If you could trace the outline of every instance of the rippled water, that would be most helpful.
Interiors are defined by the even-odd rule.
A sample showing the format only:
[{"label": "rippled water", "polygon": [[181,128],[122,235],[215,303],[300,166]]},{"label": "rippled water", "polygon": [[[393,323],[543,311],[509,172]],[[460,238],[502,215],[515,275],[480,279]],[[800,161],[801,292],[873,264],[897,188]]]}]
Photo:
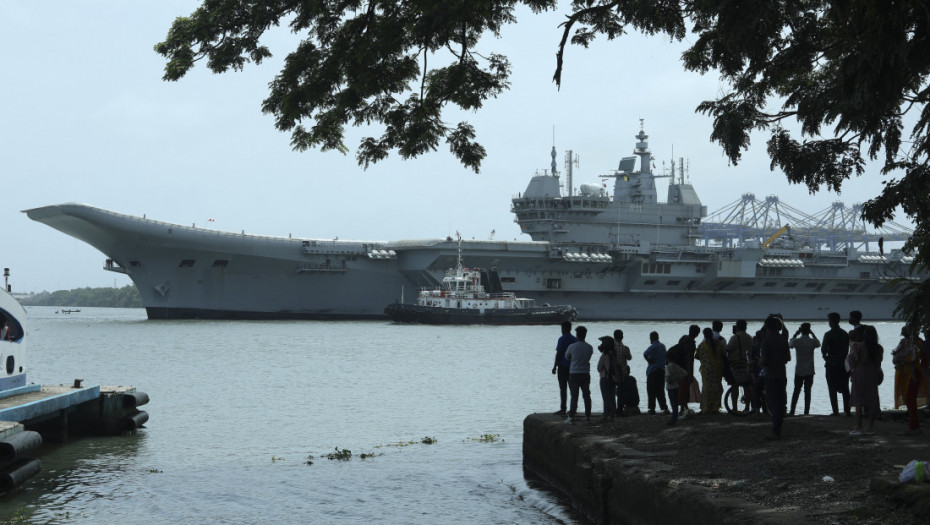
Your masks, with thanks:
[{"label": "rippled water", "polygon": [[[528,413],[558,409],[558,390],[551,369],[558,327],[432,327],[395,325],[379,322],[305,322],[147,321],[142,310],[84,308],[69,316],[39,307],[28,310],[30,382],[65,385],[80,377],[86,384],[132,385],[150,395],[148,427],[134,435],[76,440],[42,449],[43,470],[19,493],[0,498],[0,517],[28,516],[33,523],[168,523],[191,522],[256,523],[320,522],[325,523],[574,523],[571,516],[552,495],[525,482],[522,470],[522,421]],[[639,357],[648,343],[648,332],[656,328],[670,345],[690,323],[587,323],[591,340],[623,327],[634,355],[633,368],[645,403],[644,361]],[[812,412],[829,413],[822,367],[818,365]],[[888,352],[895,344],[900,323],[876,324]],[[328,460],[323,456],[336,448],[352,450],[350,461]],[[891,404],[891,380],[882,385],[882,406]],[[419,443],[425,436],[437,439],[434,445]],[[595,385],[594,409],[602,409]],[[824,323],[813,327],[818,335],[827,329]]]}]

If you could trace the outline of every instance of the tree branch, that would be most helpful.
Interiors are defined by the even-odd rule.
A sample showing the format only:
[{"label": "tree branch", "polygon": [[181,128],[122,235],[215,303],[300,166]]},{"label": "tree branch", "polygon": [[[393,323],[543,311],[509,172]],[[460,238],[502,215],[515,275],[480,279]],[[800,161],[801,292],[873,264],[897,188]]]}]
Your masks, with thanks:
[{"label": "tree branch", "polygon": [[573,25],[579,20],[593,14],[604,11],[609,11],[618,5],[619,1],[615,1],[608,4],[594,6],[574,12],[566,17],[568,20],[559,25],[565,28],[559,44],[556,58],[557,62],[556,69],[552,80],[557,84],[557,88],[560,88],[563,63],[564,49],[570,32]]}]

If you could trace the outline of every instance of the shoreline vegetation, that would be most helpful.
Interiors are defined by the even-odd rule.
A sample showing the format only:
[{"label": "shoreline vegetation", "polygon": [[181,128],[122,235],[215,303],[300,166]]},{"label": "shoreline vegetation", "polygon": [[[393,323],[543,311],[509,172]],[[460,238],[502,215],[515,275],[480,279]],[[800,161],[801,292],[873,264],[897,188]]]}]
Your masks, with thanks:
[{"label": "shoreline vegetation", "polygon": [[17,297],[23,306],[52,306],[85,307],[134,308],[143,308],[141,296],[137,288],[133,285],[127,285],[121,288],[106,287],[96,288],[80,288],[50,292],[45,291]]}]

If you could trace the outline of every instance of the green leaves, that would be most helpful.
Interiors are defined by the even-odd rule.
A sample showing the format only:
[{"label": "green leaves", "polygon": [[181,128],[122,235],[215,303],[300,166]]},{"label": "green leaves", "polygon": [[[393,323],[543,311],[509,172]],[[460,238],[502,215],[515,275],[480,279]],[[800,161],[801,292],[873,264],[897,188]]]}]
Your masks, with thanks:
[{"label": "green leaves", "polygon": [[768,143],[768,152],[772,162],[772,168],[780,168],[791,182],[806,185],[813,195],[825,185],[829,190],[839,192],[844,181],[854,175],[858,176],[864,173],[864,162],[857,147],[839,139],[829,139],[800,142],[794,140],[786,130],[777,127]]},{"label": "green leaves", "polygon": [[505,56],[475,50],[483,35],[498,35],[503,25],[515,22],[513,8],[522,3],[537,11],[553,8],[555,0],[415,0],[402,2],[379,0],[365,2],[341,0],[206,0],[193,14],[176,19],[165,40],[154,48],[167,59],[164,80],[179,80],[200,60],[206,59],[208,68],[216,73],[240,69],[270,57],[272,52],[260,43],[263,33],[283,22],[305,39],[286,58],[282,69],[270,84],[269,96],[263,101],[262,110],[274,116],[277,129],[291,132],[291,146],[296,150],[315,149],[349,151],[344,142],[346,125],[382,125],[380,137],[363,137],[355,155],[364,168],[385,158],[394,150],[405,159],[436,150],[442,140],[462,163],[478,172],[486,151],[475,140],[475,129],[465,121],[454,126],[444,123],[442,113],[449,105],[472,111],[509,88],[510,66]]},{"label": "green leaves", "polygon": [[[722,96],[701,103],[697,110],[713,116],[712,140],[719,143],[733,163],[749,145],[751,131],[769,131],[768,151],[772,169],[781,168],[790,182],[805,184],[811,193],[824,189],[839,192],[847,180],[865,174],[866,159],[884,159],[883,175],[897,176],[886,183],[883,192],[863,206],[863,218],[878,226],[892,219],[900,208],[918,225],[904,249],[915,256],[915,269],[930,270],[930,194],[928,126],[928,75],[930,71],[930,22],[924,1],[881,2],[865,0],[838,3],[814,0],[785,0],[769,2],[721,1],[715,2],[677,2],[692,22],[697,41],[682,55],[686,69],[703,73],[718,70],[728,88]],[[914,282],[899,306],[898,315],[930,327],[930,285]],[[903,140],[905,122],[911,123],[910,141]],[[788,131],[791,119],[799,123],[799,133]]]}]

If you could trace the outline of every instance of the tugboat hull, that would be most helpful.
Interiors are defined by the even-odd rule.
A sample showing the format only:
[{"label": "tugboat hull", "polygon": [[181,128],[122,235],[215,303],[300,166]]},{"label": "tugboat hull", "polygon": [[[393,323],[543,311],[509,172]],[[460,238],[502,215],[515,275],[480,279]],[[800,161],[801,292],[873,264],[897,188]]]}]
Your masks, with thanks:
[{"label": "tugboat hull", "polygon": [[385,308],[385,312],[392,321],[400,323],[450,325],[484,324],[489,325],[545,325],[558,324],[564,321],[574,321],[577,317],[576,310],[571,306],[565,305],[546,307],[511,309],[490,309],[483,312],[478,309],[433,307],[409,304],[394,303]]}]

